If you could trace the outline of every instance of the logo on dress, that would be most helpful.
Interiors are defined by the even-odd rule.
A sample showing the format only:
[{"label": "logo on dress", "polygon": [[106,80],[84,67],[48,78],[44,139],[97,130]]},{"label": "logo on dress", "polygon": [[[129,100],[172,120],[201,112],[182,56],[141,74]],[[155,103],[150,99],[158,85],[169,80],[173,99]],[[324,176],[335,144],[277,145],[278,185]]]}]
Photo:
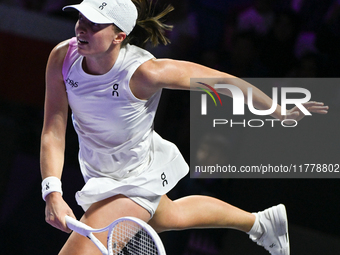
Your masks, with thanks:
[{"label": "logo on dress", "polygon": [[68,82],[66,83],[72,87],[78,87],[78,82],[75,81],[70,79],[71,78],[67,78],[66,82]]},{"label": "logo on dress", "polygon": [[115,84],[114,83],[113,88],[112,96],[116,96],[119,97],[119,91],[118,93],[119,84]]},{"label": "logo on dress", "polygon": [[168,185],[168,181],[167,181],[165,173],[164,172],[161,174],[161,178],[163,187],[166,187],[164,186]]}]

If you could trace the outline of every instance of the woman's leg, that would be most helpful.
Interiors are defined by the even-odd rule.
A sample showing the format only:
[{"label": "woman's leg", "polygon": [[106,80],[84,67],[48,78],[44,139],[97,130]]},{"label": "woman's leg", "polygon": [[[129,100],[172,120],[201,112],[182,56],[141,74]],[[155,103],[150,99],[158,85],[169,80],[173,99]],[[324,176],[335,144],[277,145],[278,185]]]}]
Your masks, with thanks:
[{"label": "woman's leg", "polygon": [[[139,218],[147,222],[150,218],[150,215],[148,211],[137,204],[130,199],[122,195],[118,195],[93,204],[89,209],[88,209],[82,218],[81,221],[90,226],[94,228],[100,228],[104,227],[108,225],[118,218],[125,216],[131,216]],[[81,255],[89,255],[102,254],[98,249],[89,239],[74,232],[73,232],[58,255]],[[106,246],[107,242],[107,232],[95,234],[98,239]]]},{"label": "woman's leg", "polygon": [[170,230],[178,230],[192,228],[231,228],[246,232],[249,232],[254,224],[255,220],[254,214],[249,213],[222,201],[208,196],[189,196],[173,201],[172,201],[165,195],[163,195],[155,214],[149,223],[152,226],[159,232]]},{"label": "woman's leg", "polygon": [[284,205],[280,205],[269,208],[261,212],[256,213],[256,216],[217,199],[205,196],[189,196],[173,201],[164,195],[161,200],[155,214],[149,223],[152,226],[159,232],[170,230],[178,230],[190,228],[233,228],[248,233],[250,238],[264,248],[274,255],[289,255],[290,251],[288,233],[288,224],[286,212]]}]

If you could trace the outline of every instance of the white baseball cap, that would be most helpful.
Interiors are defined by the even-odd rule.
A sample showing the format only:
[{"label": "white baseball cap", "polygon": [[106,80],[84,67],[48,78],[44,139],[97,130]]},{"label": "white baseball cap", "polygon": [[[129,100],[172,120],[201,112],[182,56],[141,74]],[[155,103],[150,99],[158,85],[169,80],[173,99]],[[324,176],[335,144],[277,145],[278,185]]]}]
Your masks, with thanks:
[{"label": "white baseball cap", "polygon": [[136,23],[138,15],[137,9],[131,0],[83,0],[80,4],[64,6],[63,10],[71,8],[75,9],[82,13],[86,18],[92,22],[99,24],[114,24],[124,32],[128,35],[133,29]]}]

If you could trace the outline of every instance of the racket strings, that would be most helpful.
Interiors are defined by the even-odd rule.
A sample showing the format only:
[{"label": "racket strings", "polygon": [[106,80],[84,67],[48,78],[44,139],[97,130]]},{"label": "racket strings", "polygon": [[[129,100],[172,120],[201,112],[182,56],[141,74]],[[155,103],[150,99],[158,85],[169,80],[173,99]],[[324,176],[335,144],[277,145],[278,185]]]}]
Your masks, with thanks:
[{"label": "racket strings", "polygon": [[131,221],[126,220],[121,222],[116,225],[112,232],[110,236],[108,248],[112,250],[112,255],[155,255],[159,254],[156,246],[152,238],[147,231],[146,231],[140,226],[136,223]]}]

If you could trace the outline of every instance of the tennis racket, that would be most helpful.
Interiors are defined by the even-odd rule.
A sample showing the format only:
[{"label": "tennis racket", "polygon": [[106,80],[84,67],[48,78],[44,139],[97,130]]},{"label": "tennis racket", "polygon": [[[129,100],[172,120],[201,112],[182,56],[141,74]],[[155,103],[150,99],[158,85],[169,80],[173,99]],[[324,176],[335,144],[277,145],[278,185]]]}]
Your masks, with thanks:
[{"label": "tennis racket", "polygon": [[[116,220],[106,227],[99,229],[94,229],[87,225],[67,215],[65,219],[68,227],[72,230],[90,239],[104,255],[166,255],[166,253],[162,241],[154,229],[149,225],[140,219],[132,217],[123,217]],[[107,248],[92,234],[94,233],[103,232],[108,230]]]}]

